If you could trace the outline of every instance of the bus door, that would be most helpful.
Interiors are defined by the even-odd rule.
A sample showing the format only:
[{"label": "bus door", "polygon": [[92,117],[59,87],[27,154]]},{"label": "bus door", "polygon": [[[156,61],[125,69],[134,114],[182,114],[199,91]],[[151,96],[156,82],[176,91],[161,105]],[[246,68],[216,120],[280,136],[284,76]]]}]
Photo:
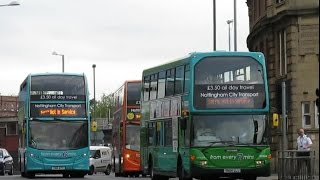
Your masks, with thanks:
[{"label": "bus door", "polygon": [[159,166],[162,167],[162,170],[167,171],[174,171],[176,170],[177,160],[177,145],[178,147],[177,131],[174,132],[173,125],[173,119],[169,118],[171,119],[165,119],[165,120],[161,122],[161,132],[162,136],[161,137],[163,138],[161,148],[158,155],[162,157],[161,158],[159,157]]},{"label": "bus door", "polygon": [[183,167],[185,170],[189,170],[190,165],[189,161],[190,155],[190,128],[191,124],[189,119],[189,116],[185,117],[179,117],[177,121],[178,125],[178,129],[177,132],[179,132],[179,153],[182,159],[182,163]]}]

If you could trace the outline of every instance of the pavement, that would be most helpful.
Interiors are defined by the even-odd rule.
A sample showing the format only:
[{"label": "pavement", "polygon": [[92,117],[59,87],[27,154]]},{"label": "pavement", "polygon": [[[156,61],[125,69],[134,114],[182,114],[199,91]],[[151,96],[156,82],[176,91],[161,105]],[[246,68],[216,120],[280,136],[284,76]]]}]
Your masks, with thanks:
[{"label": "pavement", "polygon": [[[257,179],[259,180],[278,180],[279,178],[278,179],[278,174],[271,174],[271,176],[267,177],[261,177]],[[319,175],[315,175],[314,178],[314,180],[319,180]],[[297,180],[299,180],[298,178]]]}]

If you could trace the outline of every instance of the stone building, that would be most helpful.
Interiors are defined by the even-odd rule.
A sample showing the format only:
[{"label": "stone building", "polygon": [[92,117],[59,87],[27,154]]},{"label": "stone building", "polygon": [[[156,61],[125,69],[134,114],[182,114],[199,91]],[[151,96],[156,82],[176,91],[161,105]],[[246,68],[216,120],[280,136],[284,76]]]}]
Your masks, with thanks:
[{"label": "stone building", "polygon": [[19,140],[18,133],[18,120],[17,115],[18,101],[18,97],[16,96],[0,96],[0,147],[2,148],[6,148],[12,156],[14,158],[14,162],[16,165],[18,158],[18,144]]},{"label": "stone building", "polygon": [[[318,108],[315,103],[316,97],[315,91],[319,84],[319,0],[313,0],[247,0],[249,15],[250,32],[247,40],[247,44],[249,51],[260,51],[265,54],[270,88],[271,107],[271,111],[277,113],[281,114],[282,110],[281,102],[282,98],[282,93],[281,83],[285,81],[286,87],[287,132],[288,142],[288,149],[296,149],[297,128],[303,127],[307,135],[310,136],[314,143],[313,148],[316,152],[316,173],[319,174],[319,117]],[[272,130],[272,150],[274,159],[276,159],[276,151],[280,150],[281,138],[281,127],[274,127]],[[273,161],[272,170],[276,172],[276,163]]]}]

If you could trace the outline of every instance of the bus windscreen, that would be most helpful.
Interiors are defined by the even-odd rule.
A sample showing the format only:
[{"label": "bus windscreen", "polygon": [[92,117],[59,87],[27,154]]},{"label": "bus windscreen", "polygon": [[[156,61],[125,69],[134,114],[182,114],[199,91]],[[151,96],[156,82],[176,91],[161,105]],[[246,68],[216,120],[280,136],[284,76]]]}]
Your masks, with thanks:
[{"label": "bus windscreen", "polygon": [[88,146],[88,123],[85,121],[40,121],[34,120],[29,122],[29,146],[38,149],[47,149],[51,150],[52,149],[59,150],[74,149],[78,149],[83,148]]},{"label": "bus windscreen", "polygon": [[265,108],[266,93],[264,87],[265,87],[263,75],[262,65],[252,58],[250,57],[206,57],[198,62],[195,66],[194,83],[194,107],[198,109],[233,108],[256,108],[258,109]]},{"label": "bus windscreen", "polygon": [[56,101],[81,101],[85,100],[85,82],[83,77],[81,76],[77,76],[69,75],[71,76],[61,75],[43,75],[39,76],[32,76],[31,81],[31,88],[30,93],[31,95],[30,100],[32,101],[34,100],[39,101],[51,101],[49,100]]},{"label": "bus windscreen", "polygon": [[140,82],[132,83],[134,82],[129,82],[127,88],[128,86],[127,105],[130,106],[139,106],[140,104],[141,88],[141,84]]},{"label": "bus windscreen", "polygon": [[[84,77],[80,76],[68,75],[41,75],[39,76],[32,76],[31,81],[30,100],[35,102],[31,102],[30,107],[30,116],[33,117],[86,117],[85,92],[85,84]],[[81,101],[79,103],[74,101]]]}]

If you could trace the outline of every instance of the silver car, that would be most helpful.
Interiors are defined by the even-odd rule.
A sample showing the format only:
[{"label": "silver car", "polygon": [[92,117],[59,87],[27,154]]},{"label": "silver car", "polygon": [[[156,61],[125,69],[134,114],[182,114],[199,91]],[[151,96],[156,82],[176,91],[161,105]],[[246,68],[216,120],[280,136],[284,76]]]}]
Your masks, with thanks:
[{"label": "silver car", "polygon": [[8,173],[8,175],[13,175],[13,159],[12,157],[6,149],[2,148],[0,148],[0,175],[3,176],[6,174],[4,173]]}]

